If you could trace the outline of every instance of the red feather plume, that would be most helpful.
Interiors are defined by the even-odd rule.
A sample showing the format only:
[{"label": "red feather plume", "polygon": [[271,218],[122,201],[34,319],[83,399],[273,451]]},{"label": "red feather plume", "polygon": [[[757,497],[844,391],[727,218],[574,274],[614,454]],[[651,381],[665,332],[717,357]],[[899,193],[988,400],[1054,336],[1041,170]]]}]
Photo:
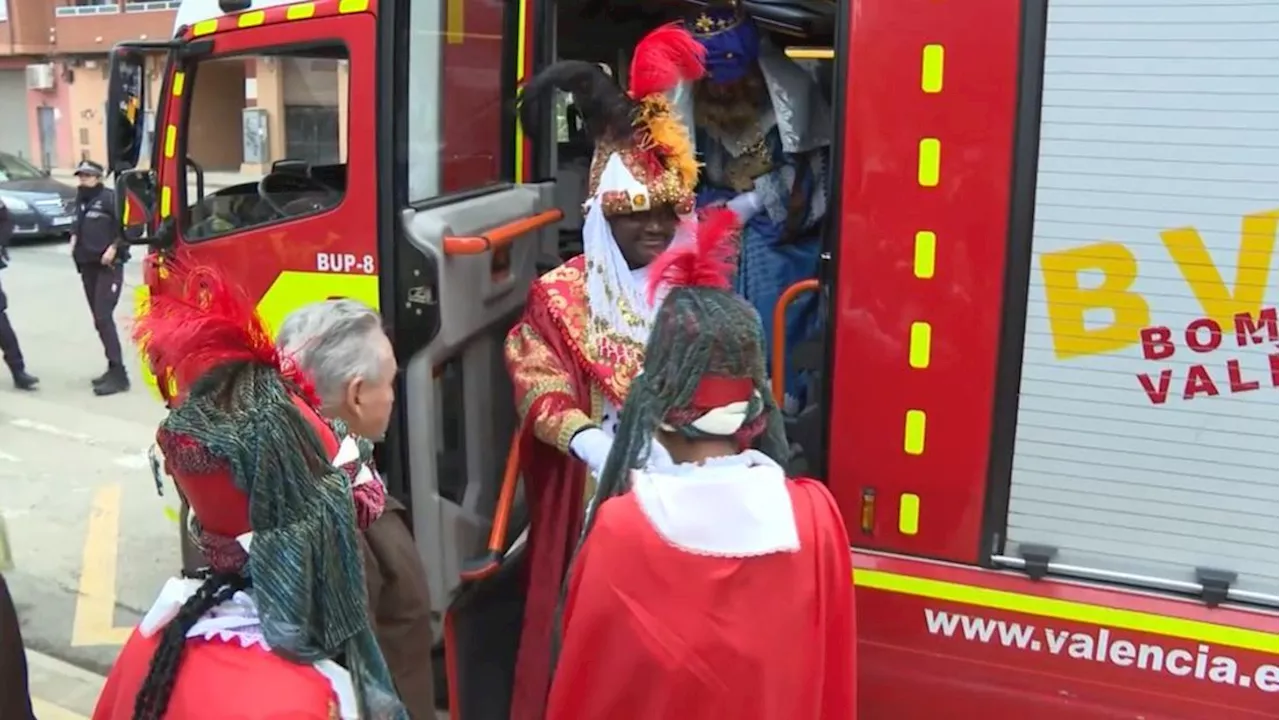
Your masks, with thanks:
[{"label": "red feather plume", "polygon": [[730,277],[735,267],[738,250],[738,233],[741,223],[736,213],[726,207],[707,209],[698,219],[693,242],[687,242],[671,247],[654,261],[650,267],[648,295],[649,302],[653,303],[659,288],[694,287],[726,289],[730,286]]},{"label": "red feather plume", "polygon": [[705,74],[705,49],[681,24],[674,22],[659,27],[642,38],[635,48],[630,69],[629,91],[630,97],[638,99],[654,94],[668,92],[681,82],[699,79]]},{"label": "red feather plume", "polygon": [[167,272],[162,291],[150,297],[133,330],[133,338],[142,348],[158,376],[173,378],[182,393],[204,374],[221,365],[233,362],[251,362],[275,368],[301,388],[305,399],[311,400],[311,385],[277,349],[270,333],[250,300],[241,288],[231,284],[214,269],[206,267],[190,267],[171,261],[164,266]]}]

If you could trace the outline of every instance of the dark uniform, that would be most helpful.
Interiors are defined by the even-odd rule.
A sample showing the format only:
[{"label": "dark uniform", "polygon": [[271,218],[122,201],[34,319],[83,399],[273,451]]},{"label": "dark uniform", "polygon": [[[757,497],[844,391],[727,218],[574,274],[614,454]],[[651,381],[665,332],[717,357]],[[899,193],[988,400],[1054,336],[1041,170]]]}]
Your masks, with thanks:
[{"label": "dark uniform", "polygon": [[[73,257],[81,278],[84,292],[108,362],[107,372],[93,381],[95,395],[109,395],[128,390],[129,382],[123,362],[122,348],[113,315],[119,300],[123,284],[123,267],[128,258],[128,246],[124,244],[118,219],[114,192],[100,183],[89,184],[83,181],[77,193]],[[83,160],[74,173],[79,177],[102,177],[103,168],[96,163]],[[115,257],[104,263],[104,257],[114,247]]]},{"label": "dark uniform", "polygon": [[[15,386],[22,390],[33,390],[36,386],[39,379],[26,372],[24,360],[17,337],[7,316],[7,298],[0,284],[0,354],[12,374]],[[8,259],[7,246],[13,227],[7,209],[0,203],[0,269],[6,268]]]}]

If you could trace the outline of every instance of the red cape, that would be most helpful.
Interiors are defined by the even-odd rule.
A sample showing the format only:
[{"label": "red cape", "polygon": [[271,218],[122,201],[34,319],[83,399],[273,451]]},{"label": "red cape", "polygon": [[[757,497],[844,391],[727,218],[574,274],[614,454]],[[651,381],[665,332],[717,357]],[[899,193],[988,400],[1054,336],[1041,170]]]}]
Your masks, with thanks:
[{"label": "red cape", "polygon": [[[539,414],[541,404],[571,406],[590,414],[592,379],[578,361],[579,353],[566,338],[563,319],[559,320],[547,301],[535,288],[526,306],[523,320],[538,334],[577,394],[570,404],[561,395],[549,394],[530,409],[521,431],[521,469],[530,519],[528,545],[528,582],[525,608],[514,677],[510,720],[543,720],[551,675],[551,640],[555,609],[572,553],[581,529],[587,468],[583,463],[538,440],[534,434],[533,421]],[[515,382],[522,395],[524,390],[517,375]]]},{"label": "red cape", "polygon": [[[328,680],[312,667],[291,663],[257,646],[246,647],[220,641],[188,640],[165,717],[186,720],[262,720],[282,718],[293,720],[328,720],[338,717],[336,699]],[[132,720],[136,697],[146,677],[160,636],[146,638],[135,631],[121,652],[107,679],[91,720]]]},{"label": "red cape", "polygon": [[799,480],[788,483],[801,540],[801,551],[748,558],[710,557],[676,549],[659,536],[630,494],[609,501],[601,507],[597,523],[574,566],[566,602],[564,643],[552,686],[546,720],[669,720],[675,718],[732,718],[736,720],[848,720],[856,718],[856,649],[851,557],[843,522],[827,489],[813,481]]}]

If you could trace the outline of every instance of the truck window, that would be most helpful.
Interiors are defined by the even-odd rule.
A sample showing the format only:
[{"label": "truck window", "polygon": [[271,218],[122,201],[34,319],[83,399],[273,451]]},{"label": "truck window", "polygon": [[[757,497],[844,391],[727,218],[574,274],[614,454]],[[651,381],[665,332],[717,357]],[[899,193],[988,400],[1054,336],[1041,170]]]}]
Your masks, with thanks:
[{"label": "truck window", "polygon": [[340,45],[304,48],[275,54],[216,58],[201,62],[186,72],[184,92],[192,93],[185,120],[185,152],[189,186],[194,188],[196,172],[204,173],[205,197],[190,197],[182,221],[183,237],[194,243],[233,232],[324,212],[340,205],[346,188],[348,77],[347,50]]},{"label": "truck window", "polygon": [[408,197],[411,202],[489,185],[503,180],[500,149],[510,145],[504,135],[504,114],[514,93],[514,70],[506,72],[503,36],[507,29],[506,8],[510,3],[492,0],[417,0],[411,4],[408,93]]},{"label": "truck window", "polygon": [[1053,547],[1051,562],[1139,585],[1173,588],[1206,584],[1204,568],[1233,574],[1234,597],[1274,605],[1277,597],[1277,357],[1277,91],[1275,4],[1177,4],[1163,8],[1160,22],[1179,27],[1176,39],[1134,6],[1095,3],[1064,6],[1049,14],[1029,291],[1007,535],[1017,555],[1029,545]]}]

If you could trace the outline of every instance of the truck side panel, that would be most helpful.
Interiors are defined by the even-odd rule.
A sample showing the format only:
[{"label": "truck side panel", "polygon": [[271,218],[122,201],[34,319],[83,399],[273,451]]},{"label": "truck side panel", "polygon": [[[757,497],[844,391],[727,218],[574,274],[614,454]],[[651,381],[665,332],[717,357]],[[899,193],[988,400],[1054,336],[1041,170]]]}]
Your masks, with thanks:
[{"label": "truck side panel", "polygon": [[[829,484],[841,507],[855,545],[977,563],[986,487],[1002,302],[1022,24],[1021,3],[1001,0],[943,4],[929,0],[862,0],[849,14],[847,87],[842,88],[844,124],[837,282],[833,300]],[[864,496],[874,494],[873,529],[860,529]]]},{"label": "truck side panel", "polygon": [[873,720],[979,716],[992,720],[1112,718],[1173,718],[1189,720],[1274,717],[1280,672],[1277,666],[1277,620],[1274,615],[1248,610],[1206,608],[1198,603],[1061,581],[1036,582],[1018,575],[857,552],[854,559],[858,606],[860,718]]}]

